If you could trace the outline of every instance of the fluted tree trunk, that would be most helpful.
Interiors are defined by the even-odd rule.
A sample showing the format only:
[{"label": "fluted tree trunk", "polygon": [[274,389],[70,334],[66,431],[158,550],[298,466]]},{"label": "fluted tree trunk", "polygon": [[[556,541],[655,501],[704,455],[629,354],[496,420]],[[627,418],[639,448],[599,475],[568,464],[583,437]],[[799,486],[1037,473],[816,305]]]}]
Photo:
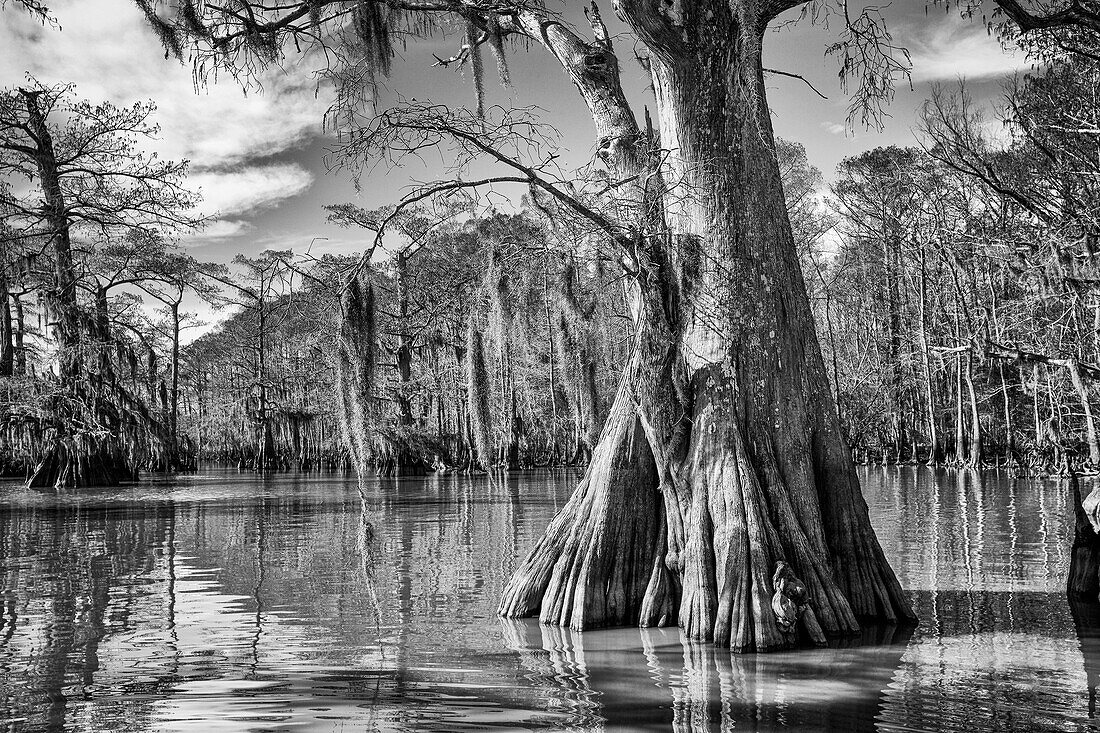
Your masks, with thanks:
[{"label": "fluted tree trunk", "polygon": [[[634,278],[635,350],[583,482],[508,585],[499,611],[512,617],[539,613],[543,621],[582,629],[611,624],[681,625],[689,635],[743,651],[775,649],[859,630],[859,618],[893,621],[912,614],[874,534],[849,452],[840,432],[785,207],[762,78],[761,43],[765,25],[783,6],[742,0],[728,4],[619,2],[619,10],[649,49],[662,153],[658,175],[639,176],[637,254],[626,263]],[[597,28],[596,44],[584,44],[552,28],[546,37],[593,109],[601,155],[616,178],[636,176],[654,156],[621,95],[615,56]],[[789,613],[772,582],[783,573],[783,560],[807,586],[806,611]],[[630,200],[630,190],[619,190],[619,203]]]}]

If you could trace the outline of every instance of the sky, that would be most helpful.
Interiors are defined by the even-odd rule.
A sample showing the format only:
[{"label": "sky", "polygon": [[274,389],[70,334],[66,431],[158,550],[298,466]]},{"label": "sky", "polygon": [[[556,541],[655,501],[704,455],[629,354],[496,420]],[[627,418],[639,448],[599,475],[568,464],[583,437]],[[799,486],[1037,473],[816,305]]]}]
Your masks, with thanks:
[{"label": "sky", "polygon": [[[239,253],[254,255],[265,249],[292,249],[299,253],[358,253],[369,239],[366,232],[342,229],[325,222],[324,204],[350,202],[368,208],[395,202],[412,181],[433,180],[439,173],[432,163],[372,171],[359,190],[345,175],[327,171],[323,155],[335,140],[323,130],[322,119],[331,99],[329,89],[317,85],[313,60],[289,59],[282,68],[268,70],[261,80],[262,89],[245,90],[226,77],[196,88],[190,67],[165,57],[161,46],[131,0],[52,0],[49,4],[61,28],[45,27],[11,7],[0,13],[0,87],[17,86],[29,72],[43,82],[74,82],[78,96],[123,104],[152,99],[157,103],[161,137],[150,145],[164,158],[191,160],[189,183],[204,195],[203,211],[219,218],[203,232],[182,237],[181,244],[198,259],[227,262]],[[900,84],[883,131],[846,126],[848,98],[840,88],[837,63],[823,54],[836,31],[804,21],[768,32],[765,43],[765,66],[802,75],[828,98],[822,99],[798,79],[769,75],[768,92],[777,135],[805,144],[810,161],[830,178],[841,159],[884,144],[913,145],[918,111],[934,83],[954,83],[963,77],[977,102],[999,99],[1002,80],[1029,67],[1021,55],[1006,52],[981,22],[914,0],[883,7],[896,44],[908,49],[912,62],[912,88]],[[592,120],[562,69],[539,48],[510,54],[513,89],[505,90],[486,78],[489,104],[541,107],[541,118],[558,129],[568,164],[581,166],[594,151]],[[450,56],[458,50],[453,36],[410,44],[400,55],[377,101],[383,109],[401,96],[450,105],[473,106],[473,85],[468,74],[434,66],[434,55]],[[612,22],[626,90],[639,112],[652,99],[643,70],[632,59],[632,42],[621,23]],[[580,2],[559,3],[568,18],[579,17]]]}]

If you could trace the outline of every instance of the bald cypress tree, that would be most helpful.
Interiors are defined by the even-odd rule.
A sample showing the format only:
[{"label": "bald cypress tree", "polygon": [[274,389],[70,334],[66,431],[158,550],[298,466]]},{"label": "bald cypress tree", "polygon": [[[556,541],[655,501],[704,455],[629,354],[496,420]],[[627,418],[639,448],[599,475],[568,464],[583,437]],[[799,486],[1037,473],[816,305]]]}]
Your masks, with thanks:
[{"label": "bald cypress tree", "polygon": [[54,374],[42,391],[45,396],[37,420],[42,442],[28,484],[34,487],[63,487],[114,484],[134,477],[141,460],[165,450],[162,425],[147,403],[123,384],[112,360],[114,337],[109,328],[105,289],[95,287],[95,303],[83,303],[79,295],[84,273],[76,252],[148,229],[196,226],[200,222],[189,212],[198,199],[182,185],[187,164],[159,160],[136,149],[136,139],[157,135],[150,103],[121,108],[108,103],[95,105],[76,99],[70,86],[47,86],[30,79],[22,88],[0,91],[0,174],[4,183],[17,177],[31,180],[30,190],[4,189],[2,204],[11,227],[6,234],[17,240],[32,237],[44,243],[49,267],[38,272],[48,317]]},{"label": "bald cypress tree", "polygon": [[[345,52],[329,73],[340,82],[342,103],[371,92],[370,79],[387,71],[393,41],[459,27],[459,51],[439,64],[469,64],[475,76],[476,103],[469,119],[456,111],[419,107],[390,111],[351,133],[346,154],[357,159],[408,137],[421,146],[448,139],[494,159],[510,172],[493,180],[525,183],[584,215],[616,248],[628,279],[636,342],[584,479],[506,589],[499,612],[583,629],[616,624],[681,625],[689,636],[744,651],[786,648],[803,640],[856,632],[864,620],[894,622],[912,615],[907,600],[876,539],[838,419],[811,316],[784,198],[764,83],[763,36],[771,23],[802,0],[734,0],[726,3],[619,0],[615,6],[645,60],[655,95],[654,125],[641,125],[622,88],[620,58],[594,4],[586,10],[591,30],[581,32],[540,3],[418,2],[340,2],[238,3],[232,11],[213,4],[178,3],[178,16],[161,16],[139,0],[170,52],[190,54],[201,71],[220,65],[244,71],[321,37]],[[511,38],[559,63],[592,113],[597,152],[616,202],[605,211],[574,196],[504,150],[503,135],[523,130],[523,125],[484,123],[481,47],[497,48]],[[878,20],[866,13],[848,19],[834,50],[869,121],[903,65],[891,57]],[[999,11],[1025,32],[1065,24],[1099,29],[1100,19],[1082,6],[1039,18],[1012,0],[999,0]],[[804,614],[787,619],[776,578],[785,589],[805,584]]]}]

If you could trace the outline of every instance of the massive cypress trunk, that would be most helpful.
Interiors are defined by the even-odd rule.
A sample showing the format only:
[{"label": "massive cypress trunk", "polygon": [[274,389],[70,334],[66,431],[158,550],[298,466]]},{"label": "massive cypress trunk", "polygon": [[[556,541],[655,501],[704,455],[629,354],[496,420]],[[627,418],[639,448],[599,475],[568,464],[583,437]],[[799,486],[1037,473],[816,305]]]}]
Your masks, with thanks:
[{"label": "massive cypress trunk", "polygon": [[[646,185],[663,184],[652,199],[641,202],[635,262],[627,261],[635,280],[636,347],[586,476],[539,546],[514,575],[499,609],[505,615],[529,615],[541,609],[541,620],[581,629],[617,623],[680,624],[690,636],[745,651],[774,649],[859,631],[859,618],[895,622],[912,612],[872,530],[849,451],[840,431],[787,216],[763,85],[761,48],[766,9],[748,1],[729,4],[682,3],[662,11],[625,1],[619,8],[649,49],[663,153],[659,176],[646,176]],[[570,55],[569,39],[548,36],[595,113],[601,153],[615,177],[626,179],[646,164],[644,140],[621,99],[615,57],[597,31],[597,42]]]}]

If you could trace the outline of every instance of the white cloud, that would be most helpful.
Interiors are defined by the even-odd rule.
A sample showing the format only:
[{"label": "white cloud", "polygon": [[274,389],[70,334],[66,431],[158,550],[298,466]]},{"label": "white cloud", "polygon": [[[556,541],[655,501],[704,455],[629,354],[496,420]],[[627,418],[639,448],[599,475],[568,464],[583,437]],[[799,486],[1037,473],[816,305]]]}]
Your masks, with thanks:
[{"label": "white cloud", "polygon": [[62,26],[61,30],[41,27],[25,14],[9,8],[0,25],[0,87],[20,84],[26,71],[47,83],[75,82],[77,95],[95,101],[108,100],[120,105],[152,99],[159,104],[155,119],[161,126],[160,139],[147,146],[169,160],[186,158],[192,161],[191,186],[202,185],[206,199],[203,209],[243,215],[253,206],[264,206],[305,189],[311,176],[299,167],[250,166],[250,161],[293,149],[320,132],[326,101],[317,96],[309,65],[264,73],[261,91],[244,94],[238,84],[227,78],[196,91],[190,68],[173,59],[166,61],[162,47],[131,0],[56,0],[49,5]]},{"label": "white cloud", "polygon": [[216,221],[206,227],[200,232],[188,235],[183,238],[184,245],[203,245],[215,240],[221,240],[239,236],[251,231],[255,228],[249,223],[241,220],[224,218]]},{"label": "white cloud", "polygon": [[821,127],[831,134],[841,136],[845,135],[847,128],[842,124],[834,122],[828,122],[826,121],[821,123]]},{"label": "white cloud", "polygon": [[912,78],[914,82],[950,80],[961,78],[974,80],[991,79],[1008,76],[1029,66],[1023,54],[1016,50],[1006,50],[996,38],[987,33],[986,26],[977,19],[968,20],[955,13],[942,16],[941,22],[928,21],[902,30],[902,42],[910,51],[912,62]]},{"label": "white cloud", "polygon": [[200,190],[205,198],[201,208],[210,214],[229,215],[239,215],[272,207],[286,199],[304,192],[313,182],[312,173],[295,164],[250,165],[232,171],[222,169],[197,173],[189,177],[190,184]]}]

